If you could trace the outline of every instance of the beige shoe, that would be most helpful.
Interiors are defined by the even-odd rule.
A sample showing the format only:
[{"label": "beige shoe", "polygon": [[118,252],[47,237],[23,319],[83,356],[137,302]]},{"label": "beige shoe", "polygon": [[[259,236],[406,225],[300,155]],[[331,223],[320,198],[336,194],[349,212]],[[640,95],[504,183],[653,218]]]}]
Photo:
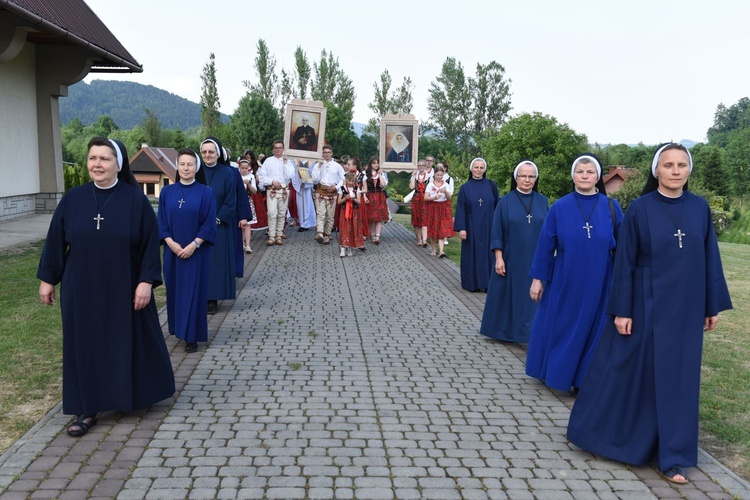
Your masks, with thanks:
[{"label": "beige shoe", "polygon": [[269,246],[273,246],[275,244],[275,240],[273,238],[269,238],[266,243]]},{"label": "beige shoe", "polygon": [[322,233],[317,233],[314,239],[319,243],[322,244],[324,240],[324,237]]},{"label": "beige shoe", "polygon": [[283,245],[284,243],[282,237],[277,237],[275,241],[275,245]]}]

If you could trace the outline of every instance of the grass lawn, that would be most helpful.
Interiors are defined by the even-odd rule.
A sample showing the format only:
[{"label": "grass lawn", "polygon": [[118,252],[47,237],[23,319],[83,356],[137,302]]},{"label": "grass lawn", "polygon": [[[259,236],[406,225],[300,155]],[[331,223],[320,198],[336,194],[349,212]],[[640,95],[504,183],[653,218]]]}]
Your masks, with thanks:
[{"label": "grass lawn", "polygon": [[[722,260],[733,303],[735,309],[721,313],[717,329],[705,335],[700,414],[700,445],[732,470],[750,481],[750,329],[747,322],[750,317],[750,245],[731,243],[720,243]],[[460,265],[460,240],[455,236],[446,248],[446,253],[456,264]],[[412,231],[409,214],[396,214],[393,219]]]}]

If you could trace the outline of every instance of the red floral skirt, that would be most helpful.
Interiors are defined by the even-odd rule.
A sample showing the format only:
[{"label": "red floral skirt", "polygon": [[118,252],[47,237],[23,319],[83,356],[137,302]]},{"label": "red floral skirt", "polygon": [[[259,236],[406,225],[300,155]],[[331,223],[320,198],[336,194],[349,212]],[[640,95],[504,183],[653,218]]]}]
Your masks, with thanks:
[{"label": "red floral skirt", "polygon": [[265,195],[259,191],[251,195],[251,200],[254,205],[257,219],[257,223],[251,225],[251,230],[258,230],[268,228],[268,221],[266,199]]},{"label": "red floral skirt", "polygon": [[389,218],[388,215],[388,210],[384,191],[378,192],[368,192],[367,195],[370,202],[367,208],[367,221],[371,223],[376,222],[387,222]]},{"label": "red floral skirt", "polygon": [[449,238],[454,236],[453,225],[452,209],[450,201],[440,202],[427,201],[425,205],[426,222],[428,238],[433,239]]},{"label": "red floral skirt", "polygon": [[368,204],[362,202],[359,207],[360,216],[360,221],[362,221],[361,225],[362,229],[362,233],[365,238],[370,236],[369,226],[367,222],[368,220]]},{"label": "red floral skirt", "polygon": [[360,211],[356,207],[352,207],[351,216],[348,220],[345,215],[347,202],[337,206],[341,207],[339,223],[339,245],[344,247],[359,248],[364,247],[364,238],[362,228],[363,222]]},{"label": "red floral skirt", "polygon": [[411,206],[411,225],[416,228],[426,226],[425,219],[426,219],[425,208],[425,202],[423,196],[418,196],[416,193],[412,199]]}]

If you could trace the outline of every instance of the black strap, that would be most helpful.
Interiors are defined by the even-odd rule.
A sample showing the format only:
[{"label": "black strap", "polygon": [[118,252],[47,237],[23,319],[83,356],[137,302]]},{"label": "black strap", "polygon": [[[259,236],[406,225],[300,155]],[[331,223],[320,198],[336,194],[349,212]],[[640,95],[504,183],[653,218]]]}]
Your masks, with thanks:
[{"label": "black strap", "polygon": [[616,217],[614,207],[613,199],[608,197],[608,201],[612,220],[612,223],[615,241],[617,242],[618,236],[618,227],[616,223]]}]

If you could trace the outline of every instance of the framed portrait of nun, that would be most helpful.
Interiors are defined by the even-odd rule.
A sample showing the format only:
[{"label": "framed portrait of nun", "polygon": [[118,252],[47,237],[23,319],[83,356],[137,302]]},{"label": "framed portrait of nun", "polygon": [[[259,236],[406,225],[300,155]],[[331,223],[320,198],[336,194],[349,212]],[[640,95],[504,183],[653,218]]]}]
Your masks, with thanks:
[{"label": "framed portrait of nun", "polygon": [[417,169],[419,124],[413,115],[396,115],[388,114],[381,120],[380,143],[380,158],[381,168],[391,171],[411,171]]},{"label": "framed portrait of nun", "polygon": [[288,157],[316,160],[322,158],[322,149],[324,144],[326,113],[326,109],[321,101],[311,101],[292,99],[286,106],[284,139],[285,153]]}]

